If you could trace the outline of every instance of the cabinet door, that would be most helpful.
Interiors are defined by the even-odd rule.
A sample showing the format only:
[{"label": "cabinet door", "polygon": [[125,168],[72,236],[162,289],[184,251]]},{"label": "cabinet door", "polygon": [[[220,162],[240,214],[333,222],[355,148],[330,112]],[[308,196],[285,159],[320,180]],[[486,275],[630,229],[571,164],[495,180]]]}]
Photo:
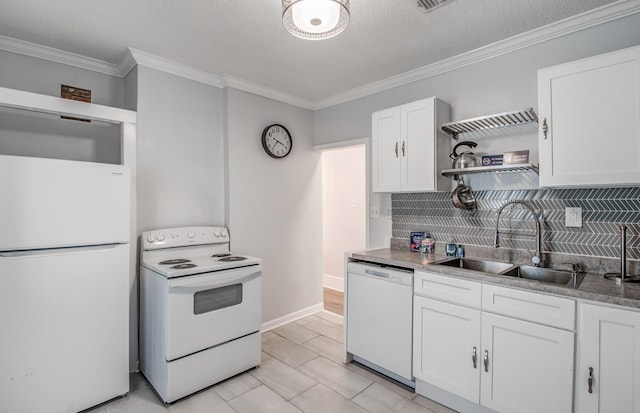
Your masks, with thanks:
[{"label": "cabinet door", "polygon": [[[627,413],[640,413],[640,331],[640,312],[635,312],[580,303],[578,307],[578,318],[576,380],[576,412],[585,413],[606,412]],[[589,394],[589,370],[592,369],[592,392]]]},{"label": "cabinet door", "polygon": [[[538,75],[539,117],[540,121],[539,138],[540,186],[594,186],[636,184],[640,183],[640,46],[539,70]],[[544,133],[545,123],[548,129]]]},{"label": "cabinet door", "polygon": [[[479,342],[480,332],[480,311],[464,307],[416,296],[414,300],[413,373],[416,378],[474,402],[479,403],[479,379],[481,362]],[[476,353],[475,366],[473,356],[474,349]]]},{"label": "cabinet door", "polygon": [[482,344],[481,404],[500,412],[526,412],[537,413],[541,412],[568,413],[572,412],[573,383],[574,333],[567,331],[487,313],[482,313]]},{"label": "cabinet door", "polygon": [[400,107],[395,107],[389,109],[373,113],[372,118],[372,188],[373,192],[395,192],[401,190],[401,181],[400,170],[401,156],[400,138],[401,124]]},{"label": "cabinet door", "polygon": [[400,137],[401,161],[401,178],[403,191],[426,191],[435,190],[436,168],[434,164],[436,160],[435,129],[435,99],[431,98],[414,102],[401,106],[401,130]]}]

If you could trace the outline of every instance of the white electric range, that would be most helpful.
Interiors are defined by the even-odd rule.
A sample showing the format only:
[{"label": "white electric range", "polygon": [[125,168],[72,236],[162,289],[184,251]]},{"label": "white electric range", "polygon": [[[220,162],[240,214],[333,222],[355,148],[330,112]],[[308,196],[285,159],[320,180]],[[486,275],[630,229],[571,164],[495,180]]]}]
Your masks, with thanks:
[{"label": "white electric range", "polygon": [[258,365],[261,359],[261,281],[262,267],[260,258],[231,254],[228,229],[221,227],[182,227],[143,232],[142,239],[140,278],[140,352],[141,370],[164,402],[169,403]]}]

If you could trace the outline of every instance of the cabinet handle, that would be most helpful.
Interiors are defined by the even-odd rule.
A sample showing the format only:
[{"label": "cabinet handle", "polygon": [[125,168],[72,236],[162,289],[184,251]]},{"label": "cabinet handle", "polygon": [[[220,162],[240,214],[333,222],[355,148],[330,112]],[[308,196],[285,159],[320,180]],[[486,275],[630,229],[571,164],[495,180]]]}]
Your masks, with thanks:
[{"label": "cabinet handle", "polygon": [[547,135],[548,131],[548,127],[547,120],[545,117],[543,120],[542,131],[543,129],[543,131],[545,141],[548,137]]},{"label": "cabinet handle", "polygon": [[588,386],[588,393],[593,393],[593,368],[591,367],[589,367]]},{"label": "cabinet handle", "polygon": [[402,153],[403,157],[407,156],[405,154],[405,141],[403,141],[402,144]]},{"label": "cabinet handle", "polygon": [[489,358],[488,350],[485,350],[484,353],[484,357],[483,361],[485,370],[485,372],[488,372]]},{"label": "cabinet handle", "polygon": [[477,349],[474,345],[472,352],[472,356],[473,368],[476,369],[477,367]]},{"label": "cabinet handle", "polygon": [[395,145],[395,153],[397,159],[398,157],[398,143],[396,140]]}]

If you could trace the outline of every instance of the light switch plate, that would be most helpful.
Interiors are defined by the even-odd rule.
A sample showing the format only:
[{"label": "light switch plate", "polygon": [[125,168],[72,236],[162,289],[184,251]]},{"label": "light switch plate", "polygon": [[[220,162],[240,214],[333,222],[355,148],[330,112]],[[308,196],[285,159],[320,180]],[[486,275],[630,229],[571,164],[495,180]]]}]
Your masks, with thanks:
[{"label": "light switch plate", "polygon": [[565,227],[582,227],[582,207],[566,207],[565,212]]}]

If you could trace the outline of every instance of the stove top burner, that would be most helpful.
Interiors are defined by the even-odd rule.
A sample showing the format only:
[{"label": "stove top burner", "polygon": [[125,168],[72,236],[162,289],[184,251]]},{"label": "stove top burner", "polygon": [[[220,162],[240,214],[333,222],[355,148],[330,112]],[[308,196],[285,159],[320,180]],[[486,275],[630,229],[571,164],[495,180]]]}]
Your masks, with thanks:
[{"label": "stove top burner", "polygon": [[219,261],[226,262],[230,262],[246,260],[247,259],[246,257],[238,256],[229,256],[219,259]]},{"label": "stove top burner", "polygon": [[163,265],[171,265],[180,264],[189,263],[192,261],[188,259],[170,259],[168,260],[162,261],[158,264]]},{"label": "stove top burner", "polygon": [[219,258],[231,256],[231,254],[229,253],[217,253],[219,254],[214,254],[210,256],[213,258]]},{"label": "stove top burner", "polygon": [[175,265],[169,268],[174,269],[187,269],[197,267],[197,265],[192,263],[180,263],[182,264]]}]

